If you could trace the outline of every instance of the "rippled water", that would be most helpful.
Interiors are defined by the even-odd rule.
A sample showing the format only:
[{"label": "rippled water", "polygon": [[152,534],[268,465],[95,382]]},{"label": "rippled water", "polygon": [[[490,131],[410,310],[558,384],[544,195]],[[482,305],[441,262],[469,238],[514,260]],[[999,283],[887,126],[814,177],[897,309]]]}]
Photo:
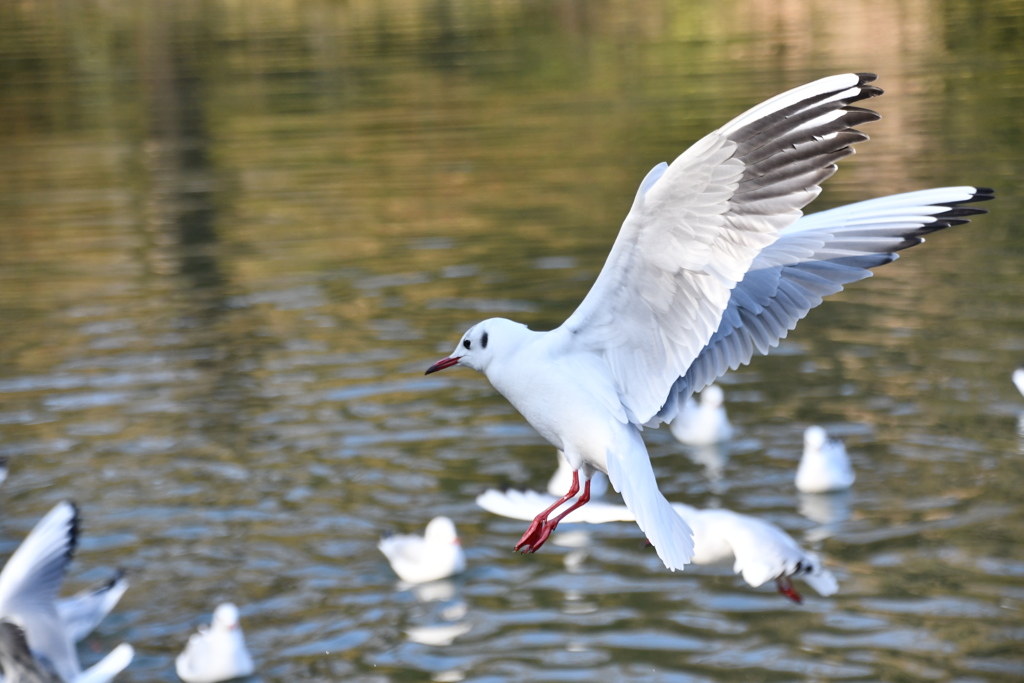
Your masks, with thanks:
[{"label": "rippled water", "polygon": [[[600,680],[1007,680],[1024,678],[1023,400],[1008,378],[1024,357],[1020,111],[1024,108],[1024,9],[1015,2],[873,3],[653,3],[641,11],[628,2],[8,3],[0,7],[0,449],[12,473],[1,489],[0,550],[6,557],[47,508],[66,497],[81,504],[86,528],[68,583],[69,592],[124,566],[133,584],[117,609],[80,651],[87,662],[125,639],[139,652],[123,681],[175,680],[172,657],[220,599],[237,601],[261,680],[441,681]],[[769,588],[754,591],[726,571],[666,572],[633,523],[566,529],[533,557],[509,552],[525,525],[485,514],[472,501],[489,486],[542,487],[555,466],[554,453],[475,372],[422,373],[472,322],[498,313],[543,328],[558,325],[583,297],[600,267],[642,175],[745,107],[816,76],[853,69],[877,71],[888,94],[872,103],[884,116],[816,202],[822,206],[941,184],[991,184],[999,193],[989,215],[944,233],[815,310],[775,354],[723,379],[728,408],[742,435],[724,452],[687,451],[664,430],[645,432],[663,492],[671,499],[753,513],[775,522],[822,555],[841,583],[839,595],[792,605]],[[385,530],[418,531],[437,513],[455,518],[470,564],[464,576],[415,589],[400,586],[374,545]],[[803,428],[814,422],[845,438],[859,476],[852,493],[825,501],[798,496],[792,484]]]}]

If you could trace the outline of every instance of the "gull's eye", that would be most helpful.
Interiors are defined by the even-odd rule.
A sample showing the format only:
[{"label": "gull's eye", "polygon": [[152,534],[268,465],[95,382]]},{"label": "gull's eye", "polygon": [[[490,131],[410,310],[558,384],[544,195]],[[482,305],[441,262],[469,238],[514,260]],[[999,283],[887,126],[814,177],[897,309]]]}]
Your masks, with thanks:
[{"label": "gull's eye", "polygon": [[471,345],[471,341],[468,339],[463,340],[463,345],[466,349],[470,349]]},{"label": "gull's eye", "polygon": [[481,342],[483,348],[486,348],[488,343],[488,336],[487,332],[484,332],[482,336]]}]

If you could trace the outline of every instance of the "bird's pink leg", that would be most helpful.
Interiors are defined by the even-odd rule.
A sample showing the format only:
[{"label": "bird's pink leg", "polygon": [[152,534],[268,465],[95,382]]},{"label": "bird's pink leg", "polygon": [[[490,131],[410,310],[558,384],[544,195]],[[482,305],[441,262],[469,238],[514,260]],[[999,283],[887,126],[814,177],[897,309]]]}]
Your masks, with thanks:
[{"label": "bird's pink leg", "polygon": [[791,582],[788,577],[781,577],[776,580],[779,592],[795,603],[802,604],[803,598],[793,587]]},{"label": "bird's pink leg", "polygon": [[[569,492],[556,501],[553,505],[535,517],[513,550],[536,552],[544,542],[534,543],[548,522],[548,516],[560,505],[580,492],[580,472],[573,471],[572,476],[572,484],[569,488]],[[588,480],[587,485],[589,490],[590,484]],[[549,537],[545,535],[545,540]]]},{"label": "bird's pink leg", "polygon": [[550,521],[546,519],[549,514],[560,505],[570,499],[579,491],[578,472],[574,472],[572,485],[569,492],[555,504],[536,517],[515,548],[524,552],[534,552],[541,547],[561,520],[567,515],[590,500],[590,479],[585,482],[583,491],[578,500],[563,512]]}]

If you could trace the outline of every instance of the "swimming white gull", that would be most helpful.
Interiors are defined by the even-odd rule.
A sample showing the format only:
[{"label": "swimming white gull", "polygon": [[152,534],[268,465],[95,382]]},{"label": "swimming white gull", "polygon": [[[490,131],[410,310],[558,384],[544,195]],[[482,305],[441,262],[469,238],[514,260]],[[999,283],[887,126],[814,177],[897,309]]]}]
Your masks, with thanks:
[{"label": "swimming white gull", "polygon": [[378,547],[385,556],[396,574],[403,580],[410,583],[420,583],[438,580],[464,571],[466,566],[464,553],[453,522],[448,517],[440,516],[429,521],[423,536],[413,534],[387,536],[379,542]]},{"label": "swimming white gull", "polygon": [[824,493],[844,490],[851,487],[856,478],[845,448],[841,441],[828,438],[825,430],[819,426],[811,426],[804,431],[804,450],[796,472],[795,481],[797,488],[804,493]]},{"label": "swimming white gull", "polygon": [[669,425],[671,433],[680,443],[696,446],[709,446],[731,440],[734,430],[728,419],[724,403],[724,392],[716,385],[710,385],[702,390],[699,402],[688,396],[682,408]]},{"label": "swimming white gull", "polygon": [[191,634],[183,652],[178,655],[175,662],[176,673],[186,683],[217,683],[251,675],[254,671],[254,663],[246,646],[243,632],[240,625],[238,608],[232,603],[226,601],[215,608],[209,627],[200,627],[197,633]]}]

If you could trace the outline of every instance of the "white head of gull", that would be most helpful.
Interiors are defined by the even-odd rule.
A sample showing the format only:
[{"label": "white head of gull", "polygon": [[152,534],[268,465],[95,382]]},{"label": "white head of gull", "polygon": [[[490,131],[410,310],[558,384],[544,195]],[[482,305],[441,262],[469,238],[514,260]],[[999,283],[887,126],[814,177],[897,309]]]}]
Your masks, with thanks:
[{"label": "white head of gull", "polygon": [[710,385],[701,392],[699,403],[691,397],[687,398],[683,407],[669,426],[674,437],[683,444],[697,446],[707,446],[727,441],[733,437],[733,428],[728,419],[724,403],[724,392],[716,385]]},{"label": "white head of gull", "polygon": [[[568,493],[535,518],[514,548],[535,552],[565,515],[589,501],[590,477],[604,471],[669,569],[681,569],[695,553],[690,530],[661,494],[639,429],[672,420],[689,395],[778,344],[808,311],[845,284],[870,276],[870,268],[895,260],[895,252],[922,242],[921,235],[966,221],[964,216],[980,212],[960,205],[992,197],[991,191],[972,187],[943,188],[878,199],[801,218],[802,208],[820,193],[820,184],[836,170],[835,162],[852,153],[852,145],[867,138],[852,127],[880,118],[876,113],[851,104],[880,94],[872,74],[842,74],[814,81],[764,101],[701,140],[669,164],[658,164],[644,179],[603,268],[581,305],[560,327],[543,333],[506,319],[494,318],[476,324],[463,335],[453,352],[428,368],[428,374],[459,364],[480,371],[549,443],[564,453],[575,474]],[[583,494],[552,518],[553,512],[579,492],[579,473],[583,473]]]},{"label": "white head of gull", "polygon": [[254,672],[254,663],[246,646],[239,618],[239,610],[232,602],[219,604],[214,611],[209,627],[200,627],[198,632],[191,635],[183,652],[175,659],[176,674],[186,683],[216,683],[250,675]]},{"label": "white head of gull", "polygon": [[827,438],[827,432],[820,426],[811,426],[804,431],[804,450],[796,473],[795,482],[798,489],[805,493],[824,493],[849,489],[855,481],[855,474],[853,470],[844,445],[839,440]]},{"label": "white head of gull", "polygon": [[73,503],[64,501],[52,508],[37,524],[7,562],[0,574],[0,617],[22,628],[33,656],[50,668],[66,683],[103,683],[112,679],[131,662],[135,652],[129,644],[123,643],[86,671],[82,671],[74,642],[88,633],[116,602],[119,592],[113,600],[102,600],[86,612],[86,628],[75,620],[67,623],[68,609],[62,610],[57,595],[76,548],[80,527],[79,511]]},{"label": "white head of gull", "polygon": [[396,574],[403,580],[409,583],[420,583],[438,580],[464,571],[466,566],[464,552],[454,524],[448,517],[440,516],[429,521],[423,537],[414,534],[406,535],[393,535],[382,539],[377,546],[385,556]]}]

